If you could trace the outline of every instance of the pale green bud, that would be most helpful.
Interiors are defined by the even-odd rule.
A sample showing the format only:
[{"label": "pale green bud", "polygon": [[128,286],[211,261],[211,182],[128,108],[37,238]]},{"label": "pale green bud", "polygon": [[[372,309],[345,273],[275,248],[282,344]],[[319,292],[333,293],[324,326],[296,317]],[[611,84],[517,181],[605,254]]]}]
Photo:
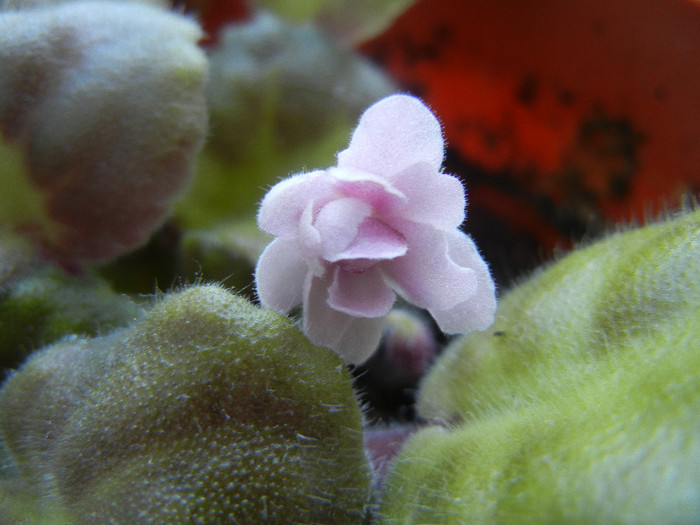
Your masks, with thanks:
[{"label": "pale green bud", "polygon": [[695,522],[700,514],[700,449],[698,417],[700,410],[700,209],[668,221],[617,234],[575,252],[516,287],[500,301],[496,322],[489,331],[457,339],[445,352],[426,379],[419,394],[418,411],[423,418],[438,425],[420,431],[402,451],[388,477],[381,507],[389,523],[450,523],[663,524]]}]

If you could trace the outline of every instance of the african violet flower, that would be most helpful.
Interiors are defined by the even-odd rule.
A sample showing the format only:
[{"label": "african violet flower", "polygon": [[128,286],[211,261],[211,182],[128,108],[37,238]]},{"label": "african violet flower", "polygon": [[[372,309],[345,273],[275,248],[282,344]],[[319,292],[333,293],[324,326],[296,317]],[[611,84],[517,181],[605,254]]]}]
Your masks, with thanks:
[{"label": "african violet flower", "polygon": [[339,153],[337,167],[295,175],[276,184],[263,199],[258,216],[259,227],[277,237],[262,253],[256,269],[257,294],[263,305],[284,314],[303,303],[303,330],[312,342],[335,349],[349,363],[362,363],[377,348],[384,319],[395,303],[396,293],[417,306],[428,309],[444,332],[454,333],[486,328],[492,323],[495,307],[495,290],[488,269],[470,238],[458,229],[465,216],[465,192],[458,178],[440,172],[445,147],[438,121],[417,98],[395,94],[374,104],[362,116],[347,149]]}]

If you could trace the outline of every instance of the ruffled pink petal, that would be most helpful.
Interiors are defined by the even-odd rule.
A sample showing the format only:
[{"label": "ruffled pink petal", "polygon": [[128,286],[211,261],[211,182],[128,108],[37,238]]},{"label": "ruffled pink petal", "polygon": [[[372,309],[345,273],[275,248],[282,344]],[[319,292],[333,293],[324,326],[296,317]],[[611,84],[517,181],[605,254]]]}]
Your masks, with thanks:
[{"label": "ruffled pink petal", "polygon": [[370,204],[376,213],[382,215],[391,213],[396,209],[405,205],[409,199],[384,177],[351,168],[332,168],[327,171],[337,182],[336,189],[347,197],[352,197]]},{"label": "ruffled pink petal", "polygon": [[309,202],[298,220],[297,233],[298,246],[301,254],[304,258],[311,272],[318,276],[322,276],[325,272],[325,268],[321,260],[322,242],[320,233],[313,224],[313,202]]},{"label": "ruffled pink petal", "polygon": [[472,295],[477,285],[477,276],[473,269],[456,264],[449,256],[446,233],[427,225],[407,223],[401,227],[401,232],[405,235],[408,245],[408,252],[403,257],[381,262],[381,269],[385,277],[394,289],[408,301],[422,308],[444,310],[462,302]]},{"label": "ruffled pink petal", "polygon": [[347,149],[338,154],[338,166],[355,168],[386,177],[401,171],[418,162],[425,162],[435,171],[439,171],[444,155],[444,144],[439,122],[426,106],[415,97],[404,95],[393,95],[379,101],[365,111],[360,120]]},{"label": "ruffled pink petal", "polygon": [[351,244],[358,234],[359,225],[373,212],[371,206],[364,201],[352,198],[341,198],[329,202],[320,210],[314,224],[316,230],[320,233],[321,243],[321,252],[323,257],[328,260],[333,260],[333,257],[342,252]]},{"label": "ruffled pink petal", "polygon": [[445,232],[445,238],[448,245],[449,254],[453,261],[462,266],[473,268],[480,273],[484,273],[488,277],[488,281],[492,283],[488,266],[480,254],[474,242],[470,236],[458,229]]},{"label": "ruffled pink petal", "polygon": [[304,283],[303,298],[303,331],[313,344],[334,348],[354,317],[333,309],[328,305],[328,284],[325,279],[308,274]]},{"label": "ruffled pink petal", "polygon": [[381,338],[385,319],[381,317],[379,318],[353,318],[333,348],[333,350],[341,356],[346,363],[358,365],[364,363],[378,348]]},{"label": "ruffled pink petal", "polygon": [[374,267],[360,273],[347,272],[340,268],[336,268],[335,277],[329,289],[328,301],[329,307],[355,317],[372,318],[387,316],[392,307],[396,298],[395,294],[384,281],[379,271]]},{"label": "ruffled pink petal", "polygon": [[288,313],[291,309],[302,302],[304,285],[308,268],[298,248],[296,241],[285,239],[276,239],[266,247],[259,259],[255,271],[255,280],[258,299],[263,306],[284,314]]},{"label": "ruffled pink petal", "polygon": [[466,201],[464,188],[460,180],[455,177],[435,171],[428,165],[424,163],[418,163],[391,178],[393,185],[408,197],[407,202],[399,212],[401,217],[414,222],[429,224],[441,230],[448,230],[458,228],[465,218]]},{"label": "ruffled pink petal", "polygon": [[265,231],[279,237],[290,238],[297,236],[297,225],[301,215],[309,202],[315,202],[318,207],[332,197],[334,182],[325,171],[316,171],[309,173],[296,175],[281,181],[271,188],[262,201],[257,218],[259,227]]},{"label": "ruffled pink petal", "polygon": [[431,309],[430,312],[442,330],[447,333],[459,333],[486,329],[493,323],[496,310],[496,298],[495,287],[487,265],[480,255],[475,245],[469,236],[460,231],[449,232],[447,237],[450,255],[454,261],[461,265],[473,268],[477,277],[477,284],[475,292],[467,300],[448,309],[442,310]]},{"label": "ruffled pink petal", "polygon": [[305,283],[304,294],[304,308],[303,331],[312,343],[330,348],[340,355],[346,363],[361,364],[377,349],[381,336],[384,318],[357,318],[330,308],[327,303],[327,283],[323,280],[309,274]]},{"label": "ruffled pink petal", "polygon": [[406,239],[398,232],[377,219],[368,216],[358,227],[356,238],[345,250],[328,259],[331,262],[347,260],[367,259],[373,261],[392,259],[406,254],[408,248]]}]

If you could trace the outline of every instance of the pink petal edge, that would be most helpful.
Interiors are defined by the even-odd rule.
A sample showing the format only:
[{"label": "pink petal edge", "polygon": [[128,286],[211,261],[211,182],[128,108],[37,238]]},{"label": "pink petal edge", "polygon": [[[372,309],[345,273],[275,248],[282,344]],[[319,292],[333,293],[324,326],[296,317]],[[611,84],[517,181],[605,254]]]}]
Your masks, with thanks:
[{"label": "pink petal edge", "polygon": [[407,253],[408,248],[406,239],[398,232],[377,219],[369,217],[359,225],[355,240],[343,251],[328,259],[331,262],[364,259],[375,261],[393,259]]},{"label": "pink petal edge", "polygon": [[329,290],[328,303],[331,308],[355,317],[370,318],[382,317],[387,315],[395,302],[396,296],[384,281],[378,268],[371,268],[361,273],[352,273],[336,267],[335,275]]},{"label": "pink petal edge", "polygon": [[349,315],[333,309],[328,304],[328,285],[327,281],[309,273],[304,281],[303,300],[303,331],[313,344],[334,348],[353,318]]},{"label": "pink petal edge", "polygon": [[382,317],[378,318],[353,318],[338,341],[333,349],[342,357],[346,363],[358,365],[363,363],[375,352],[379,345],[381,339],[385,318]]},{"label": "pink petal edge", "polygon": [[257,221],[260,228],[265,231],[278,237],[287,238],[295,237],[297,233],[297,225],[301,215],[309,202],[322,202],[330,198],[333,191],[333,181],[326,176],[326,172],[321,170],[308,173],[300,174],[290,177],[279,182],[269,190],[263,199],[258,212]]},{"label": "pink petal edge", "polygon": [[382,262],[381,267],[383,274],[392,287],[408,301],[422,308],[442,310],[448,309],[470,297],[475,291],[477,284],[476,272],[468,267],[463,267],[456,263],[449,257],[446,233],[427,225],[407,223],[400,228],[407,238],[408,250],[405,256]]},{"label": "pink petal edge", "polygon": [[425,162],[435,170],[439,171],[444,155],[444,143],[439,122],[429,109],[417,98],[406,95],[392,95],[377,102],[365,111],[361,117],[347,149],[338,154],[338,167],[349,167],[388,177],[418,162]]},{"label": "pink petal edge", "polygon": [[408,201],[406,196],[384,177],[351,168],[330,168],[328,172],[337,182],[337,188],[343,195],[365,201],[371,205],[375,213],[382,214],[390,213],[394,210],[404,206]]},{"label": "pink petal edge", "polygon": [[495,285],[491,277],[488,266],[479,253],[477,247],[469,236],[460,231],[448,232],[447,238],[450,257],[459,264],[473,268],[476,272],[477,284],[474,294],[467,300],[449,309],[441,310],[431,309],[431,313],[442,330],[446,333],[460,333],[487,329],[494,321],[497,306]]},{"label": "pink petal edge", "polygon": [[408,197],[407,202],[399,211],[401,217],[412,222],[429,224],[438,229],[447,230],[458,228],[465,219],[466,200],[464,187],[459,179],[453,176],[434,171],[425,163],[417,163],[391,178],[395,187]]},{"label": "pink petal edge", "polygon": [[327,284],[320,279],[309,274],[304,285],[304,308],[303,329],[305,334],[312,343],[330,348],[338,354],[347,364],[360,364],[370,357],[378,347],[381,337],[385,317],[373,318],[356,318],[333,309],[327,305]]},{"label": "pink petal edge", "polygon": [[314,224],[320,235],[321,241],[321,255],[328,260],[333,260],[336,255],[343,252],[357,238],[359,225],[373,212],[370,205],[364,201],[352,198],[341,198],[329,202],[320,210]]},{"label": "pink petal edge", "polygon": [[313,216],[313,203],[309,202],[300,217],[297,228],[297,238],[299,249],[307,264],[310,271],[317,276],[322,276],[325,272],[325,267],[320,257],[322,249],[322,241],[320,233],[312,224]]},{"label": "pink petal edge", "polygon": [[259,301],[263,306],[284,314],[288,313],[295,306],[301,304],[303,297],[303,285],[306,275],[309,271],[306,263],[298,249],[296,241],[278,238],[273,241],[265,248],[258,261],[255,271],[256,290]]}]

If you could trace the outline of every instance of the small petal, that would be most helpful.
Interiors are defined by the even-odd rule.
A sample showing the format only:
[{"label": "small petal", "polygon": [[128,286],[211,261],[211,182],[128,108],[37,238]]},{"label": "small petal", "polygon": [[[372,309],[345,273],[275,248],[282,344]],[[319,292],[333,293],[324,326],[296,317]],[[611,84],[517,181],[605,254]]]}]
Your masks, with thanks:
[{"label": "small petal", "polygon": [[465,301],[445,310],[429,309],[431,313],[442,330],[447,333],[457,333],[487,329],[493,322],[496,309],[496,300],[495,287],[487,265],[481,257],[475,245],[469,236],[458,230],[448,235],[449,252],[452,259],[459,264],[474,269],[477,277],[477,284],[475,292]]},{"label": "small petal", "polygon": [[395,187],[408,197],[407,203],[400,211],[400,216],[413,222],[429,224],[441,230],[447,230],[458,228],[465,218],[466,199],[463,185],[460,180],[453,176],[434,171],[430,166],[424,163],[418,163],[390,179]]},{"label": "small petal", "polygon": [[[461,266],[475,269],[478,272],[490,276],[487,264],[483,259],[471,237],[459,230],[455,229],[445,233],[445,237],[448,245],[448,249],[450,257],[453,261]],[[489,276],[489,282],[492,282]]]},{"label": "small petal", "polygon": [[303,300],[303,331],[313,344],[334,348],[352,320],[351,316],[331,308],[328,304],[328,283],[323,279],[309,273],[304,283]]},{"label": "small petal", "polygon": [[385,319],[382,317],[378,318],[353,318],[336,344],[332,349],[343,358],[346,363],[358,365],[366,361],[374,352],[378,348],[381,338]]},{"label": "small petal", "polygon": [[386,316],[392,308],[396,298],[395,293],[389,288],[376,268],[371,268],[361,273],[352,273],[337,267],[333,282],[329,289],[328,305],[334,309],[356,317],[373,318]]},{"label": "small petal", "polygon": [[313,217],[313,202],[309,202],[302,213],[298,222],[297,233],[297,238],[300,251],[311,271],[318,276],[322,276],[325,272],[324,266],[320,258],[322,243],[321,235],[312,223]]},{"label": "small petal", "polygon": [[329,259],[330,262],[364,259],[373,260],[384,260],[396,258],[406,254],[408,248],[406,240],[400,233],[375,218],[369,217],[359,225],[356,239],[348,246],[346,250]]},{"label": "small petal", "polygon": [[358,234],[359,225],[372,213],[371,205],[361,200],[350,198],[340,198],[327,203],[319,212],[314,224],[321,237],[321,251],[324,258],[331,261],[335,255],[344,251],[353,241]]},{"label": "small petal", "polygon": [[281,181],[271,188],[262,201],[258,214],[258,224],[261,229],[278,237],[289,238],[295,237],[297,233],[297,225],[302,214],[309,202],[315,202],[317,207],[328,201],[333,193],[334,181],[328,177],[324,171],[316,171],[309,173],[296,175]]},{"label": "small petal", "polygon": [[405,256],[382,262],[381,269],[393,288],[408,301],[422,308],[444,310],[463,302],[473,294],[477,284],[476,272],[472,269],[458,265],[449,257],[446,233],[425,225],[407,223],[401,229],[407,240],[408,250]]},{"label": "small petal", "polygon": [[444,143],[439,122],[426,106],[417,98],[405,95],[395,95],[385,98],[374,104],[363,114],[353,135],[349,147],[338,154],[338,166],[354,168],[387,177],[399,172],[418,162],[426,162],[435,172],[439,171],[444,155]]},{"label": "small petal", "polygon": [[259,259],[255,272],[255,277],[258,299],[263,306],[284,314],[288,312],[295,306],[301,303],[303,298],[302,294],[305,277],[309,270],[305,261],[298,249],[296,241],[284,239],[276,239],[265,249]]},{"label": "small petal", "polygon": [[381,337],[384,318],[356,318],[328,307],[327,300],[328,284],[323,280],[309,274],[305,281],[303,331],[312,343],[332,349],[343,358],[346,363],[361,364],[377,349]]}]

